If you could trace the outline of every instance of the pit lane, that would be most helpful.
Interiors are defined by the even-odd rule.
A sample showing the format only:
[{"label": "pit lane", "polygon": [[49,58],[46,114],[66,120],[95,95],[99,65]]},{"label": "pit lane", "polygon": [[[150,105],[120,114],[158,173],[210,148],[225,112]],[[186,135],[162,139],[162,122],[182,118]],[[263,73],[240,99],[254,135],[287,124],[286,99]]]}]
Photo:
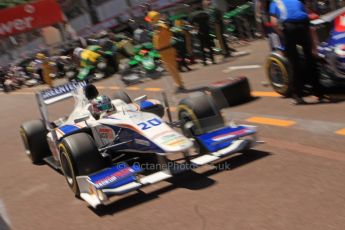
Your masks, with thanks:
[{"label": "pit lane", "polygon": [[[191,89],[199,89],[212,82],[233,76],[248,76],[253,93],[257,98],[249,103],[224,110],[223,112],[227,119],[233,118],[237,121],[258,125],[260,138],[266,143],[247,153],[233,156],[215,167],[207,166],[165,182],[145,188],[139,193],[123,197],[108,207],[97,211],[86,207],[86,203],[75,198],[69,190],[63,177],[47,166],[33,166],[25,155],[18,132],[19,125],[24,121],[37,118],[39,114],[33,93],[37,88],[23,89],[13,93],[0,95],[2,120],[0,124],[2,149],[0,159],[0,196],[6,215],[5,222],[14,229],[163,229],[245,229],[343,229],[345,225],[344,200],[345,150],[343,130],[345,126],[345,117],[344,102],[328,104],[314,104],[303,106],[292,106],[289,99],[281,98],[274,93],[270,87],[265,87],[262,83],[266,81],[264,70],[265,60],[268,50],[265,41],[259,41],[238,49],[251,51],[250,55],[229,59],[225,61],[219,60],[220,64],[203,67],[199,65],[193,66],[194,70],[182,75],[187,87]],[[160,91],[165,90],[170,96],[170,102],[173,107],[185,94],[172,95],[170,77],[164,77],[158,80],[132,86],[127,88],[128,93],[133,97],[146,94],[150,97],[160,98]],[[124,86],[114,77],[96,83],[101,91],[108,94]],[[68,112],[72,105],[70,101],[55,107],[52,116],[58,116]],[[256,65],[260,67],[228,71],[230,67],[247,66]],[[220,170],[223,164],[230,165],[231,170]],[[316,99],[308,98],[311,102]]]}]

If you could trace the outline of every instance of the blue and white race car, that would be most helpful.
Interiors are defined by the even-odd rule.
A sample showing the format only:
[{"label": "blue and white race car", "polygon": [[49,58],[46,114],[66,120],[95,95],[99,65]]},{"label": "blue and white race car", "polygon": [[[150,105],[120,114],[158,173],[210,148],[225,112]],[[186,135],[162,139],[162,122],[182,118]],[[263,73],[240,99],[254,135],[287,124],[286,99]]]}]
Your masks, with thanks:
[{"label": "blue and white race car", "polygon": [[[329,13],[311,21],[311,23],[314,33],[314,41],[317,45],[318,63],[320,74],[319,80],[324,89],[324,93],[343,93],[345,88],[345,7],[333,12]],[[283,39],[272,29],[269,23],[267,25],[269,41],[272,51],[267,60],[266,70],[268,78],[274,90],[278,93],[284,96],[290,96],[292,88],[292,75],[291,66],[284,53],[285,49]]]},{"label": "blue and white race car", "polygon": [[[108,204],[113,196],[123,194],[172,177],[178,173],[211,163],[231,154],[246,150],[253,147],[256,143],[256,127],[243,125],[225,125],[223,118],[208,95],[201,93],[185,99],[180,102],[178,108],[179,121],[163,121],[164,112],[169,111],[168,105],[164,107],[158,100],[147,100],[145,96],[132,100],[123,92],[117,92],[111,102],[115,108],[113,112],[97,119],[91,114],[89,99],[95,97],[92,92],[83,92],[88,88],[84,82],[70,82],[70,83],[36,93],[42,119],[30,121],[21,124],[20,133],[23,140],[26,152],[34,163],[46,162],[56,169],[62,171],[69,186],[75,195],[80,197],[93,207]],[[64,117],[54,121],[49,121],[47,106],[72,96],[76,99],[74,109],[68,117]],[[183,161],[176,162],[176,155],[181,155]],[[182,128],[183,134],[177,132],[176,128]]]}]

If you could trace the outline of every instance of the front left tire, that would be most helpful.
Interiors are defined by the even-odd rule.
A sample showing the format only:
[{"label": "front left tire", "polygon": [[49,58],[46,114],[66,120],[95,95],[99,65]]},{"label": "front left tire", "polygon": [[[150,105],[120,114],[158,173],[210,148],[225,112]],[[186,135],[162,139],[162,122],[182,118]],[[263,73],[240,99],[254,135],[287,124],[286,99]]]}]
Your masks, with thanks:
[{"label": "front left tire", "polygon": [[91,136],[85,133],[76,133],[63,139],[59,146],[60,156],[60,161],[62,170],[68,184],[68,185],[76,196],[79,196],[80,193],[76,178],[78,176],[85,175],[89,175],[102,169],[106,166],[105,160],[101,156],[95,143]]}]

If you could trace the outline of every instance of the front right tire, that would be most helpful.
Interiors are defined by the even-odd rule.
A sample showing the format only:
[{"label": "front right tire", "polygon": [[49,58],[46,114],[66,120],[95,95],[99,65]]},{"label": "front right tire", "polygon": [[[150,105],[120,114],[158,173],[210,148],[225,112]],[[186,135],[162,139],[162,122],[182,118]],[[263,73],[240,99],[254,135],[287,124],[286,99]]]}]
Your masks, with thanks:
[{"label": "front right tire", "polygon": [[213,99],[208,95],[204,94],[200,94],[193,97],[189,97],[184,99],[179,102],[178,109],[178,118],[181,123],[181,127],[182,131],[186,136],[190,136],[190,132],[185,127],[187,122],[193,122],[193,135],[199,135],[211,130],[224,126],[224,121],[221,114],[216,105]]}]

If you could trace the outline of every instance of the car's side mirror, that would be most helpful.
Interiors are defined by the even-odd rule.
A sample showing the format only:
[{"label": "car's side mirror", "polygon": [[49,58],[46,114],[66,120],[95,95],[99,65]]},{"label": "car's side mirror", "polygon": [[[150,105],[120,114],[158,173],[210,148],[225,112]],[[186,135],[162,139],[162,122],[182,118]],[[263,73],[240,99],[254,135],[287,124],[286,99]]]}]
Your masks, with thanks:
[{"label": "car's side mirror", "polygon": [[143,96],[138,97],[134,99],[134,102],[137,103],[147,100],[147,95],[143,95]]},{"label": "car's side mirror", "polygon": [[88,120],[90,116],[91,115],[83,115],[83,116],[78,118],[73,121],[76,123],[77,123]]}]

